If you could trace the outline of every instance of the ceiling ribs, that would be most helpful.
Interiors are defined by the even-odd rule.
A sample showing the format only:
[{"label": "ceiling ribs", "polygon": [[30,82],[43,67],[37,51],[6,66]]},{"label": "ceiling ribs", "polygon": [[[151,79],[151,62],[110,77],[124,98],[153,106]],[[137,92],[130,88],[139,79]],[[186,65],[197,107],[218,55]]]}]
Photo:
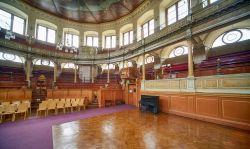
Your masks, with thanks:
[{"label": "ceiling ribs", "polygon": [[[96,22],[97,23],[99,23],[97,19],[90,9],[87,3],[83,0],[83,2],[88,10],[89,10],[90,13]],[[78,1],[79,3],[79,0]]]},{"label": "ceiling ribs", "polygon": [[120,1],[120,5],[124,7],[124,8],[128,10],[129,13],[130,11],[130,9],[121,2]]},{"label": "ceiling ribs", "polygon": [[55,3],[54,0],[52,0],[52,2],[54,6],[57,13],[62,14],[57,8]]}]

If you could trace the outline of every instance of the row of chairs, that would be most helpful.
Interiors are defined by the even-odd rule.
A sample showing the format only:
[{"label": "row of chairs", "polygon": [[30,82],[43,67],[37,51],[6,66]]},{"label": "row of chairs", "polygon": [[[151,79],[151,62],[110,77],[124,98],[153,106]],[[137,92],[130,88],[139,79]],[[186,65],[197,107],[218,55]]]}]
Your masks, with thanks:
[{"label": "row of chairs", "polygon": [[30,110],[30,102],[28,101],[23,101],[17,104],[12,102],[12,104],[6,102],[2,102],[0,106],[0,123],[2,123],[3,118],[8,115],[11,115],[12,117],[12,121],[15,121],[16,115],[17,114],[24,114],[24,119],[25,121],[27,114],[29,108]]},{"label": "row of chairs", "polygon": [[79,111],[80,111],[82,107],[85,111],[85,103],[84,99],[80,99],[79,98],[75,99],[50,99],[43,101],[39,105],[39,106],[37,110],[37,117],[42,112],[44,111],[46,117],[48,115],[50,111],[52,111],[56,114],[58,114],[58,111],[62,109],[65,114],[66,110],[70,110],[72,113],[74,110],[75,109]]}]

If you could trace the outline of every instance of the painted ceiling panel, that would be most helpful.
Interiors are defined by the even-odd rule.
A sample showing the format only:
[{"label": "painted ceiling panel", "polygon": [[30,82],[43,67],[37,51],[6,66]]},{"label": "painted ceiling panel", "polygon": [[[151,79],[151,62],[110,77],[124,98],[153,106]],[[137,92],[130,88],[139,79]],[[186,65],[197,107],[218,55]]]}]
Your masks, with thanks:
[{"label": "painted ceiling panel", "polygon": [[130,13],[140,5],[145,0],[21,0],[28,4],[32,6],[47,12],[63,18],[83,23],[102,23],[116,20]]}]

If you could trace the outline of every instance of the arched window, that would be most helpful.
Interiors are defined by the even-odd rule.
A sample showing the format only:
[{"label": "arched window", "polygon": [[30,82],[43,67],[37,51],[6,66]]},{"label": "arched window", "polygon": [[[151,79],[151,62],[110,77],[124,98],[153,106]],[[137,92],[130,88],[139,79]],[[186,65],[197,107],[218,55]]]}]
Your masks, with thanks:
[{"label": "arched window", "polygon": [[203,8],[219,0],[202,0],[202,4]]},{"label": "arched window", "polygon": [[62,68],[69,69],[73,69],[78,68],[77,65],[76,65],[73,63],[62,63],[61,66]]},{"label": "arched window", "polygon": [[24,58],[21,57],[13,54],[5,53],[0,52],[0,60],[5,60],[14,62],[19,63],[23,63]]},{"label": "arched window", "polygon": [[84,44],[85,46],[94,47],[98,47],[98,32],[94,31],[88,31],[84,32]]},{"label": "arched window", "polygon": [[231,30],[224,33],[217,38],[214,42],[212,46],[212,48],[221,46],[229,44],[238,42],[250,39],[250,29],[233,29],[235,30]]},{"label": "arched window", "polygon": [[110,65],[106,64],[104,64],[101,66],[102,70],[106,70],[110,69],[108,70],[115,69],[115,65],[113,64],[108,64]]},{"label": "arched window", "polygon": [[52,61],[41,59],[37,59],[35,60],[34,61],[34,65],[38,65],[45,66],[54,67],[54,63]]},{"label": "arched window", "polygon": [[64,35],[64,45],[67,47],[72,47],[79,48],[79,36],[80,32],[72,28],[65,28],[63,29]]},{"label": "arched window", "polygon": [[36,22],[37,26],[36,33],[36,37],[38,40],[54,44],[55,42],[56,44],[56,34],[57,26],[54,24],[44,20],[37,19]]},{"label": "arched window", "polygon": [[122,61],[119,65],[119,67],[120,69],[125,68],[133,67],[133,63],[131,61],[125,62],[124,61],[124,65]]},{"label": "arched window", "polygon": [[2,2],[0,2],[0,28],[4,28],[5,29],[21,35],[25,35],[26,31],[26,25],[27,27],[26,22],[28,19],[28,15],[23,12],[20,10],[12,6]]},{"label": "arched window", "polygon": [[105,49],[116,48],[116,31],[114,30],[107,30],[103,32],[102,35],[102,39],[103,43],[102,44]]},{"label": "arched window", "polygon": [[170,55],[169,53],[169,58],[170,58],[183,55],[188,54],[188,47],[184,46],[179,46],[181,47],[178,47],[171,51]]},{"label": "arched window", "polygon": [[147,58],[146,56],[145,63],[146,64],[153,63],[154,61],[154,56],[148,56]]}]

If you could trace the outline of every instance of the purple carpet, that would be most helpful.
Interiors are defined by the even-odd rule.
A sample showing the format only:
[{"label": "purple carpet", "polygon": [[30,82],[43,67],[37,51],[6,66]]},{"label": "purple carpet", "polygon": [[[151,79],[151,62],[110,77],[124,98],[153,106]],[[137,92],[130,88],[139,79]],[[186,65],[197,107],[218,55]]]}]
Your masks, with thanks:
[{"label": "purple carpet", "polygon": [[133,109],[137,108],[136,107],[129,105],[119,105],[121,106],[117,106],[106,108],[91,109],[84,111],[66,114],[63,114],[55,116],[51,116],[44,118],[38,118],[22,121],[12,122],[8,122],[1,124],[0,125],[0,149],[52,149],[53,147],[52,132],[52,125],[55,125],[63,123],[77,120],[87,118],[93,117],[101,115]]}]

